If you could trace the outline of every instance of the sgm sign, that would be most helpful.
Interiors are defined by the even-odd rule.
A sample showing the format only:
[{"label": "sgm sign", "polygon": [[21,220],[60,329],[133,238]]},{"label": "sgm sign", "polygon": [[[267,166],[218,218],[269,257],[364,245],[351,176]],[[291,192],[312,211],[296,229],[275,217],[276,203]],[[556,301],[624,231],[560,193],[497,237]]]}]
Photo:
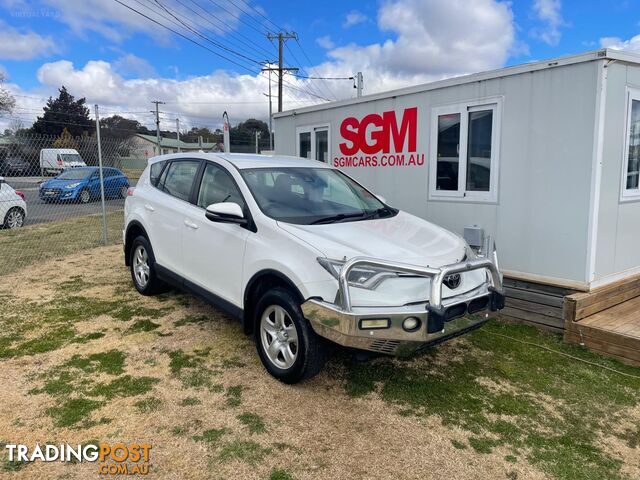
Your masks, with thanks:
[{"label": "sgm sign", "polygon": [[425,161],[425,155],[416,152],[417,134],[417,107],[404,109],[400,120],[394,110],[384,112],[380,114],[374,113],[366,115],[360,120],[355,117],[349,117],[343,120],[340,127],[340,135],[344,141],[339,143],[340,155],[334,156],[333,163],[335,167],[363,167],[410,166],[423,165]]}]

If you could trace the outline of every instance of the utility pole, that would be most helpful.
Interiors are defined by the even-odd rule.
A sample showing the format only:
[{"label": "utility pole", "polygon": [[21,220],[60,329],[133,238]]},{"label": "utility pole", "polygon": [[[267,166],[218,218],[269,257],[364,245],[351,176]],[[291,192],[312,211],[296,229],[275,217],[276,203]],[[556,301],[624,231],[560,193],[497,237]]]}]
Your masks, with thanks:
[{"label": "utility pole", "polygon": [[153,111],[150,113],[155,113],[156,118],[156,122],[157,146],[157,152],[159,156],[161,153],[161,146],[160,127],[159,108],[159,104],[165,104],[165,102],[164,102],[156,100],[154,101],[150,102],[155,104],[155,112]]},{"label": "utility pole", "polygon": [[[268,97],[269,101],[269,140],[270,150],[273,150],[273,141],[272,118],[272,101],[271,78],[271,73],[272,69],[270,68],[263,68],[262,71],[268,71],[268,94],[262,94]],[[264,62],[268,64],[270,62]]]},{"label": "utility pole", "polygon": [[182,152],[181,151],[180,140],[180,123],[179,118],[176,118],[176,122],[177,138],[177,145],[178,153]]},{"label": "utility pole", "polygon": [[283,67],[283,49],[285,40],[293,39],[297,40],[299,38],[295,32],[280,32],[274,35],[275,34],[268,33],[266,37],[270,40],[278,39],[278,112],[282,112],[282,98],[283,74],[285,70],[292,70]]},{"label": "utility pole", "polygon": [[96,133],[98,156],[100,188],[101,202],[102,216],[103,228],[103,242],[106,247],[108,239],[105,199],[104,182],[102,158],[100,128],[99,109],[98,104],[95,104]]},{"label": "utility pole", "polygon": [[362,72],[357,72],[356,76],[357,90],[357,98],[358,98],[362,97],[363,87],[363,76]]}]

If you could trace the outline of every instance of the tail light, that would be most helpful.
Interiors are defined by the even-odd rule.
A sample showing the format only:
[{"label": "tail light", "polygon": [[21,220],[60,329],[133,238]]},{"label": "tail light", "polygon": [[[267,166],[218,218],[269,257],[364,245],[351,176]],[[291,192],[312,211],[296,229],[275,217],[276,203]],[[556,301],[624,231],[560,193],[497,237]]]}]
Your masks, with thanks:
[{"label": "tail light", "polygon": [[23,201],[26,201],[25,196],[23,192],[18,190],[15,190],[15,193],[19,196],[20,196]]},{"label": "tail light", "polygon": [[129,186],[127,192],[127,196],[133,196],[135,189],[135,187]]}]

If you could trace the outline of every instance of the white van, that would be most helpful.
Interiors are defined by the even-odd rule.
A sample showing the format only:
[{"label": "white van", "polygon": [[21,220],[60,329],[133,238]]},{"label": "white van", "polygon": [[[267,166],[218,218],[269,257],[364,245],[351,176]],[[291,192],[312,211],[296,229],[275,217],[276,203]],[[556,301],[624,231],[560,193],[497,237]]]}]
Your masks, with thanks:
[{"label": "white van", "polygon": [[57,174],[61,172],[66,168],[85,167],[85,163],[79,154],[75,149],[42,149],[40,152],[40,168],[43,175],[48,173]]}]

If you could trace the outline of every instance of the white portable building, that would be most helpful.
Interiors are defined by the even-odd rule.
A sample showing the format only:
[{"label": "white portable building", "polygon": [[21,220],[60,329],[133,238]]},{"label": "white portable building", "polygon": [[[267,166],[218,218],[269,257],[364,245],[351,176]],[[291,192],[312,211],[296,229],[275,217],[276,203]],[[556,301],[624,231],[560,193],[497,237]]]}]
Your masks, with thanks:
[{"label": "white portable building", "polygon": [[342,169],[393,205],[463,235],[464,227],[477,226],[496,240],[501,268],[508,288],[508,315],[562,328],[562,297],[575,291],[587,291],[640,273],[640,56],[628,52],[604,49],[592,52],[443,80],[417,86],[282,112],[274,115],[275,153],[314,158]]}]

